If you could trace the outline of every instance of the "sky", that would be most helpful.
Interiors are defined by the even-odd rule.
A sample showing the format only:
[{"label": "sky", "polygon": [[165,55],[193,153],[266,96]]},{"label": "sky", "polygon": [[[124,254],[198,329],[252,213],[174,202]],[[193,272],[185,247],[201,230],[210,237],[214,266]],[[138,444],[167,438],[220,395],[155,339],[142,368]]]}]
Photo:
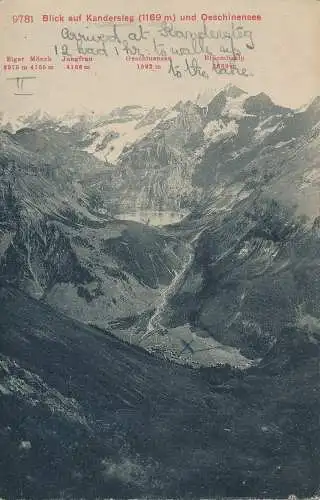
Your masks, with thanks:
[{"label": "sky", "polygon": [[[278,104],[297,108],[307,103],[320,93],[320,61],[318,50],[320,39],[320,0],[199,0],[195,2],[178,0],[135,0],[134,4],[126,0],[67,0],[28,0],[27,4],[21,0],[1,0],[0,5],[1,38],[0,51],[1,111],[13,118],[40,109],[54,115],[61,115],[70,111],[103,114],[115,107],[132,104],[161,107],[173,105],[180,100],[195,99],[199,94],[221,88],[230,82],[252,94],[265,92]],[[132,50],[134,45],[145,54],[154,55],[154,39],[159,49],[159,43],[168,52],[192,48],[191,33],[203,32],[203,23],[200,19],[201,14],[213,15],[222,13],[241,14],[259,14],[262,18],[261,22],[235,21],[232,28],[243,37],[232,36],[234,50],[244,56],[244,61],[236,64],[240,68],[246,67],[250,76],[221,75],[212,70],[212,61],[205,61],[203,52],[196,56],[196,63],[208,76],[193,75],[192,55],[173,55],[175,71],[181,72],[181,79],[170,71],[169,61],[161,62],[161,70],[138,69],[137,62],[126,62],[125,44]],[[135,22],[129,25],[117,23],[118,40],[107,40],[104,46],[108,54],[102,53],[96,56],[89,70],[77,71],[67,70],[61,59],[62,46],[67,44],[69,54],[73,57],[79,56],[79,50],[102,49],[102,42],[79,42],[63,38],[61,29],[65,28],[64,36],[81,38],[85,35],[110,37],[113,32],[113,23],[91,24],[86,21],[86,14],[101,15],[135,15]],[[141,22],[143,39],[133,41],[141,36],[138,15],[143,13],[176,14],[173,30],[178,32],[174,38],[171,31],[162,30],[160,22]],[[231,38],[218,39],[212,38],[205,39],[212,54],[222,56],[224,50],[230,50]],[[37,63],[55,65],[53,70],[32,70],[29,59],[32,55],[52,58],[52,63]],[[41,16],[46,14],[57,16],[82,15],[81,22],[42,23]],[[205,22],[207,31],[231,33],[231,22],[209,21]],[[24,57],[27,68],[12,71],[4,70],[7,57]],[[24,80],[24,92],[32,95],[14,95],[20,92],[16,80],[8,80],[18,76],[36,76],[36,79]],[[197,16],[197,22],[180,22],[179,17],[187,14]],[[33,16],[33,23],[26,23],[20,15]],[[250,49],[245,45],[253,42],[254,48]],[[188,73],[186,58],[192,67]],[[185,33],[186,39],[182,38],[181,32]]]}]

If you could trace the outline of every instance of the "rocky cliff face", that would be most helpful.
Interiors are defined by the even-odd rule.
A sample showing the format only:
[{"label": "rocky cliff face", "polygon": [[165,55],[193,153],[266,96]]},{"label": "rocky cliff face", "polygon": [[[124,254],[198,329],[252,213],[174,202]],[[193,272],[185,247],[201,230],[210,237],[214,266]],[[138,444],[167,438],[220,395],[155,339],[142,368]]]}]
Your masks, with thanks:
[{"label": "rocky cliff face", "polygon": [[164,324],[169,330],[185,324],[191,325],[196,335],[203,335],[203,330],[210,337],[232,346],[240,348],[242,353],[249,357],[257,358],[265,354],[279,337],[283,328],[290,324],[298,325],[313,318],[315,325],[319,320],[318,298],[319,294],[319,234],[301,219],[297,220],[288,209],[273,200],[259,198],[254,200],[250,197],[244,201],[238,203],[228,214],[218,215],[212,223],[206,223],[206,228],[196,245],[193,262],[185,278],[170,299],[167,309],[163,312]]},{"label": "rocky cliff face", "polygon": [[120,318],[135,317],[152,310],[154,301],[163,286],[167,286],[180,266],[184,251],[183,244],[176,238],[154,228],[132,223],[118,222],[94,210],[90,199],[72,176],[72,165],[66,160],[73,155],[66,142],[64,149],[67,155],[62,164],[55,155],[58,145],[50,142],[41,132],[25,130],[15,135],[3,134],[3,145],[1,153],[2,169],[1,275],[3,283],[13,284],[36,298],[44,300],[78,319],[105,327],[109,321]]},{"label": "rocky cliff face", "polygon": [[218,188],[228,182],[243,181],[245,176],[247,183],[261,182],[254,171],[248,171],[249,166],[259,168],[265,182],[283,171],[280,156],[284,164],[290,156],[290,151],[294,144],[310,134],[319,121],[319,109],[316,101],[303,111],[297,112],[274,104],[269,97],[264,94],[250,96],[235,87],[230,87],[216,94],[206,105],[189,102],[179,103],[156,124],[151,131],[123,150],[118,159],[116,169],[112,169],[94,179],[94,183],[106,198],[111,191],[111,186],[118,204],[117,210],[133,211],[141,209],[166,210],[185,208],[193,208],[213,187]]}]

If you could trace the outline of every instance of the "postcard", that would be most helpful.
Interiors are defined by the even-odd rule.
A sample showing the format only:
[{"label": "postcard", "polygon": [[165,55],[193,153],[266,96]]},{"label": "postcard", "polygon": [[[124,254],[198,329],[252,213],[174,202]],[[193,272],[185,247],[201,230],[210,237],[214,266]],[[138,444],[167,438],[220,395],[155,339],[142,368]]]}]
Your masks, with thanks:
[{"label": "postcard", "polygon": [[0,121],[0,497],[4,499],[75,499],[318,498],[320,494],[320,161],[320,70],[318,50],[320,39],[320,0],[135,1],[0,0],[0,74],[1,96]]}]

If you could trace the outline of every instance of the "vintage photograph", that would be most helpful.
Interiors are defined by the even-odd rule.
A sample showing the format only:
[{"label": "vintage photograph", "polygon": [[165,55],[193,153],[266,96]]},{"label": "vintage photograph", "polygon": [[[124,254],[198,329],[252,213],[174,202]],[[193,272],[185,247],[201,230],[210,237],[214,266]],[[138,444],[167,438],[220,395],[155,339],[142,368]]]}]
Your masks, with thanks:
[{"label": "vintage photograph", "polygon": [[320,498],[320,71],[318,50],[320,39],[320,3],[314,0],[200,2],[104,2],[31,0],[1,1],[0,78],[0,499],[109,499]]}]

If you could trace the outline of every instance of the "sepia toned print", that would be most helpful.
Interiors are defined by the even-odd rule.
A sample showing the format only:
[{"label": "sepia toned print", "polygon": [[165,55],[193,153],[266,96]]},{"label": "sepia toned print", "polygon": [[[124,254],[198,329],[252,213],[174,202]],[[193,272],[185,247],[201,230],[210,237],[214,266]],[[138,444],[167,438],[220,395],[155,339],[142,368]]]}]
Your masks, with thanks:
[{"label": "sepia toned print", "polygon": [[1,36],[0,181],[0,497],[5,499],[218,498],[317,498],[320,494],[320,342],[320,169],[320,88],[319,57],[320,9],[318,0],[250,0],[185,3],[180,0],[121,2],[27,0],[1,1],[0,6]]}]

